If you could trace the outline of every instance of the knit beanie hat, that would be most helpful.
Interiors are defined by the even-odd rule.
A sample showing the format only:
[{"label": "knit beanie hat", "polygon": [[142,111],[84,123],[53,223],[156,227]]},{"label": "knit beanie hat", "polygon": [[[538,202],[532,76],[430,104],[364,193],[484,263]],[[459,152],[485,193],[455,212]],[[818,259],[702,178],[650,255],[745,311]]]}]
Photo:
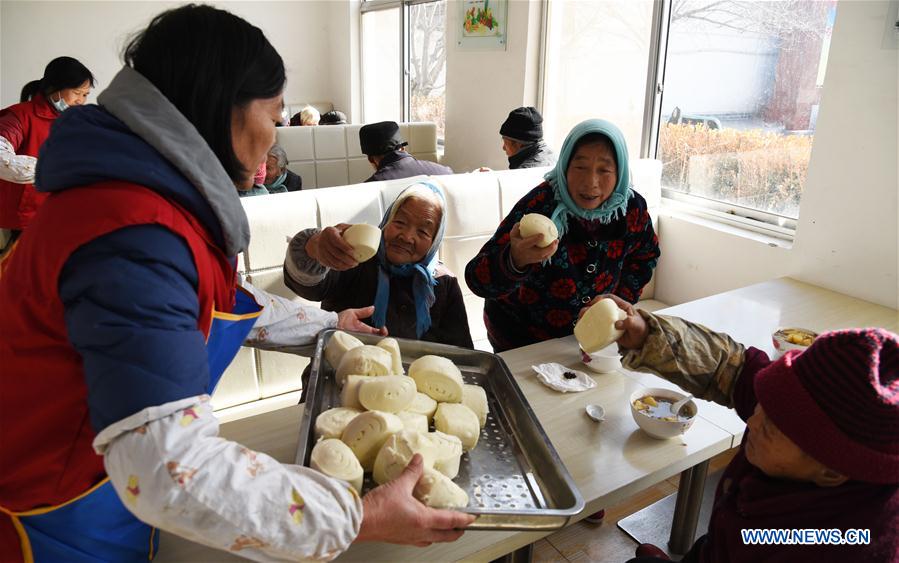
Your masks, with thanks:
[{"label": "knit beanie hat", "polygon": [[885,484],[899,483],[899,336],[879,328],[841,330],[821,334],[805,352],[791,351],[758,373],[754,381],[755,393],[766,414],[780,430],[809,455],[826,466],[856,480]]},{"label": "knit beanie hat", "polygon": [[519,107],[509,113],[508,117],[501,127],[499,135],[516,140],[530,143],[538,141],[543,138],[543,131],[542,127],[543,117],[534,107]]}]

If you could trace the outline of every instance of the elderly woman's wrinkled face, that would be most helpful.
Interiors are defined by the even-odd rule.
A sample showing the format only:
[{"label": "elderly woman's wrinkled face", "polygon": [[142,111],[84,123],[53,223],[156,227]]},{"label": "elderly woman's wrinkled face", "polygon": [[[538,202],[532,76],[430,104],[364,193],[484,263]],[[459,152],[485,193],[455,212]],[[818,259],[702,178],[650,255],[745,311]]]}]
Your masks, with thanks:
[{"label": "elderly woman's wrinkled face", "polygon": [[744,453],[748,461],[770,477],[811,482],[824,486],[832,486],[844,482],[845,478],[828,469],[806,453],[777,427],[766,414],[760,404],[757,404],[753,414],[747,421],[748,434],[744,447]]},{"label": "elderly woman's wrinkled face", "polygon": [[253,174],[264,161],[269,150],[275,142],[276,126],[280,121],[283,103],[281,94],[272,98],[252,100],[243,106],[233,107],[231,119],[231,137],[233,149],[236,157],[248,172],[246,177],[236,182],[239,188],[248,189],[252,187],[253,179]]},{"label": "elderly woman's wrinkled face", "polygon": [[415,197],[410,197],[404,201],[391,221],[383,228],[386,258],[393,264],[415,263],[423,259],[431,247],[438,230],[441,219],[441,209],[436,201],[430,201]]},{"label": "elderly woman's wrinkled face", "polygon": [[592,210],[597,208],[611,196],[618,182],[618,170],[614,154],[607,143],[600,142],[585,144],[577,148],[568,165],[566,176],[569,194],[575,203],[583,209]]},{"label": "elderly woman's wrinkled face", "polygon": [[278,166],[278,157],[269,154],[266,161],[266,171],[265,184],[270,184],[276,180],[276,179],[285,171]]}]

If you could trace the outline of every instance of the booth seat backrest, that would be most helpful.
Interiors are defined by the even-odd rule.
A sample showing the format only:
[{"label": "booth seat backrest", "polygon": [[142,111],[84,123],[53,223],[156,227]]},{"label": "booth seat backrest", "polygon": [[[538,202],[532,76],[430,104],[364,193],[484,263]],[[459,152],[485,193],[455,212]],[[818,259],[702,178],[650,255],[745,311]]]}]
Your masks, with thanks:
[{"label": "booth seat backrest", "polygon": [[[482,318],[483,300],[472,294],[463,278],[465,266],[495,231],[499,223],[522,197],[541,183],[548,168],[529,169],[413,178],[342,186],[324,190],[309,190],[241,199],[249,221],[251,236],[249,247],[239,258],[239,269],[253,285],[277,295],[314,306],[319,305],[299,298],[283,283],[283,264],[290,237],[306,228],[331,226],[340,223],[365,223],[377,225],[388,207],[402,190],[418,180],[427,179],[443,186],[446,196],[447,227],[438,257],[459,278],[474,342],[487,338]],[[243,348],[228,369],[213,397],[213,405],[218,409],[295,391],[300,388],[300,375],[310,359],[294,355]],[[649,201],[657,201],[649,191],[637,187]],[[652,298],[652,283],[644,290],[643,299]],[[651,206],[650,213],[657,226],[657,208]]]},{"label": "booth seat backrest", "polygon": [[291,117],[297,113],[301,112],[304,107],[311,106],[318,110],[322,114],[326,113],[335,109],[331,102],[318,101],[320,102],[297,102],[285,103],[285,108],[289,117]]},{"label": "booth seat backrest", "polygon": [[[302,177],[304,189],[343,186],[362,182],[372,175],[374,170],[361,150],[359,139],[360,124],[348,124],[311,127],[281,127],[277,129],[277,141],[284,149],[288,157],[288,168]],[[399,123],[401,136],[409,143],[406,150],[416,158],[438,162],[436,124],[429,122]]]}]

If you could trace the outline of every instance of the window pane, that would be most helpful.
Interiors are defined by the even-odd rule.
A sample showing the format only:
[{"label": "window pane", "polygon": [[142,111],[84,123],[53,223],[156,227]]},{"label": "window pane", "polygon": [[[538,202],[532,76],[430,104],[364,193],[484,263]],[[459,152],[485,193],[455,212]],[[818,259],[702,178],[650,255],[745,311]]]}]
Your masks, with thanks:
[{"label": "window pane", "polygon": [[623,131],[632,158],[638,157],[640,151],[653,2],[649,0],[610,0],[601,2],[577,0],[551,2],[544,83],[545,136],[553,149],[558,150],[570,128],[587,118],[602,118],[613,122]]},{"label": "window pane", "polygon": [[369,123],[387,120],[402,121],[401,94],[400,37],[400,8],[365,12],[362,17],[362,63],[363,85],[363,109],[365,122]]},{"label": "window pane", "polygon": [[409,8],[410,51],[409,56],[411,121],[432,121],[436,123],[438,139],[444,139],[445,123],[446,37],[446,1],[414,5]]},{"label": "window pane", "polygon": [[798,217],[800,200],[807,172],[837,0],[818,1],[779,0],[766,2],[703,0],[675,0],[672,5],[659,138],[659,157],[663,162],[663,187],[794,218]]}]

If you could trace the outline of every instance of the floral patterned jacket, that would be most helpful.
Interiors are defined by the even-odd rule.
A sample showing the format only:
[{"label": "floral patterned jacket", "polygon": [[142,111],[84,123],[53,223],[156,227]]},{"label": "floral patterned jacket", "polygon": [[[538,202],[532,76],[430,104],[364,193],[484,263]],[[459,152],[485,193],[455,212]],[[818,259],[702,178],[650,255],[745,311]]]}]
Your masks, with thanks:
[{"label": "floral patterned jacket", "polygon": [[635,192],[629,201],[625,217],[616,219],[609,224],[577,219],[571,221],[567,232],[561,239],[558,249],[548,262],[529,266],[521,273],[512,267],[510,255],[510,231],[526,213],[539,213],[550,217],[555,207],[552,187],[545,181],[521,199],[501,223],[493,236],[467,265],[465,272],[466,281],[473,292],[485,299],[484,318],[491,344],[497,352],[571,334],[580,309],[595,296],[605,293],[612,293],[632,303],[638,300],[643,288],[649,281],[660,254],[659,246],[644,199]]}]

